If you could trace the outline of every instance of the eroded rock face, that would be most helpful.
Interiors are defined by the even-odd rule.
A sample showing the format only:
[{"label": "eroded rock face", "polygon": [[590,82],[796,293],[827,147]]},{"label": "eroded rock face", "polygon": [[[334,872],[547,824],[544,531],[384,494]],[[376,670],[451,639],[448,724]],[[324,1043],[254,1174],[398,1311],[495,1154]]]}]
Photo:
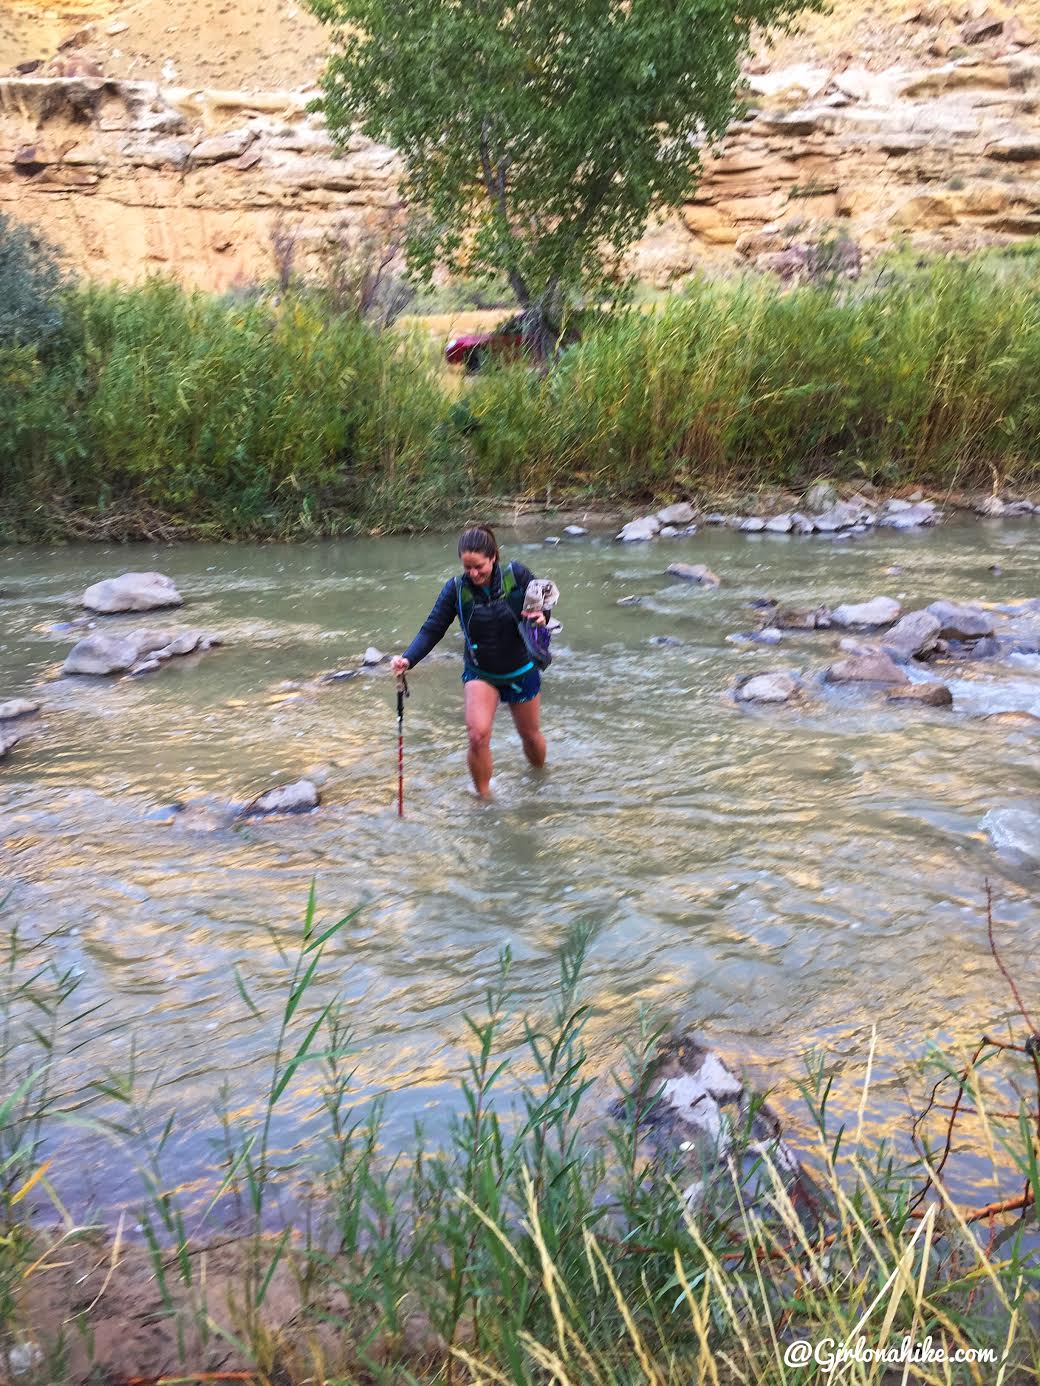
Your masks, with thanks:
[{"label": "eroded rock face", "polygon": [[101,581],[88,588],[81,599],[81,605],[100,613],[114,613],[152,610],[182,605],[182,599],[173,581],[164,575],[154,572],[127,572],[115,578]]},{"label": "eroded rock face", "polygon": [[[710,261],[740,259],[788,281],[854,276],[862,259],[899,235],[926,249],[973,248],[1037,233],[1040,144],[1033,114],[1040,60],[1021,46],[1009,20],[965,55],[936,63],[919,44],[891,56],[890,67],[801,64],[746,74],[754,106],[731,130],[719,154],[707,156],[695,199],[675,216],[652,223],[625,266],[646,282],[666,286]],[[376,218],[401,211],[397,190],[400,168],[395,152],[355,134],[339,153],[303,91],[232,91],[108,78],[87,58],[76,54],[49,74],[0,78],[0,146],[17,175],[0,186],[0,202],[18,202],[22,215],[66,248],[75,267],[103,276],[134,277],[160,265],[189,283],[223,291],[240,279],[264,281],[274,268],[270,236],[281,209],[291,205],[300,218],[297,264],[305,273],[317,267],[323,242],[351,243]],[[785,233],[795,204],[800,228]]]}]

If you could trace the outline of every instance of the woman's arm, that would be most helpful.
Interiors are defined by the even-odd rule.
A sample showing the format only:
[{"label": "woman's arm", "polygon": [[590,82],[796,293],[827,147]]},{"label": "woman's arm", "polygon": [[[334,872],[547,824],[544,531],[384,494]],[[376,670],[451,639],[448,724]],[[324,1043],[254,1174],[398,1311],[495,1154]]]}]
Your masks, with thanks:
[{"label": "woman's arm", "polygon": [[449,579],[440,592],[429,615],[409,646],[400,658],[407,660],[407,667],[412,668],[424,658],[444,636],[458,613],[454,579]]}]

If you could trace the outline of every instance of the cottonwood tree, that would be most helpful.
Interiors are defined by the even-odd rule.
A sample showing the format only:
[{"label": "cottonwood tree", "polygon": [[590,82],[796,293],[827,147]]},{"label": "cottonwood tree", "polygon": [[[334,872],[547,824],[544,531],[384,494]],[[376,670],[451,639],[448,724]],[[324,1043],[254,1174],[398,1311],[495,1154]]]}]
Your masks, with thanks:
[{"label": "cottonwood tree", "polygon": [[413,274],[427,280],[437,265],[474,276],[505,273],[522,311],[528,342],[542,354],[560,331],[566,305],[576,295],[609,292],[627,249],[641,236],[651,214],[674,208],[691,198],[700,174],[702,150],[720,138],[735,115],[740,66],[758,31],[789,27],[799,10],[820,8],[824,0],[307,0],[312,11],[334,31],[319,103],[334,137],[343,143],[354,128],[399,150],[404,168],[401,192],[411,214],[406,254]]}]

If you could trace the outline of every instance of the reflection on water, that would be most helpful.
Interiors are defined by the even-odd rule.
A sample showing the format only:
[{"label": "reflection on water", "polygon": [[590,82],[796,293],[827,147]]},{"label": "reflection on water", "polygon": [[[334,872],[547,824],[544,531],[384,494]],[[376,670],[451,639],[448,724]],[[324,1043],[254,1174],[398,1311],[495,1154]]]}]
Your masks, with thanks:
[{"label": "reflection on water", "polygon": [[[551,766],[541,778],[527,770],[506,717],[495,734],[497,802],[482,806],[467,795],[456,635],[414,675],[406,716],[407,819],[395,818],[396,728],[392,681],[382,672],[317,686],[319,673],[356,662],[367,645],[402,649],[453,567],[451,537],[254,548],[5,550],[0,557],[0,697],[43,689],[41,725],[0,769],[0,892],[11,890],[5,914],[31,936],[54,932],[55,957],[83,973],[77,1001],[97,1036],[69,1061],[82,1079],[126,1065],[132,1042],[142,1075],[161,1074],[160,1103],[177,1106],[185,1175],[214,1162],[214,1096],[227,1078],[240,1108],[258,1100],[286,975],[278,953],[297,939],[312,877],[326,918],[363,908],[334,940],[312,1007],[340,992],[356,1034],[359,1091],[391,1093],[388,1139],[407,1143],[415,1117],[437,1127],[453,1103],[468,1010],[478,1010],[503,945],[512,948],[517,1009],[543,1010],[557,974],[557,951],[570,923],[587,919],[595,928],[587,975],[596,1053],[612,1063],[617,1035],[645,1002],[769,1075],[795,1074],[805,1049],[822,1044],[850,1077],[859,1073],[874,1022],[880,1036],[873,1118],[902,1123],[904,1062],[931,1041],[967,1045],[1009,1010],[986,945],[982,881],[993,881],[1005,958],[1026,990],[1036,991],[1037,733],[978,714],[1040,710],[1040,660],[960,665],[953,681],[955,711],[887,706],[873,696],[820,688],[802,709],[737,710],[723,696],[737,675],[761,668],[822,668],[838,633],[793,634],[776,650],[725,642],[755,622],[746,602],[761,594],[812,604],[893,594],[908,608],[943,597],[1008,603],[1040,592],[1040,526],[968,526],[840,544],[713,532],[646,548],[593,539],[551,549],[514,534],[508,551],[561,585],[564,629],[544,697]],[[105,574],[154,567],[174,577],[188,602],[182,612],[110,620],[108,624],[197,625],[225,637],[225,648],[142,680],[54,680],[74,635],[51,627],[70,618],[83,587]],[[325,776],[323,809],[310,817],[222,826],[220,807],[307,772]],[[278,1130],[283,1145],[305,1144],[316,1103],[316,1073],[302,1073]],[[86,1150],[80,1196],[109,1200],[133,1190],[99,1153]],[[715,593],[674,584],[662,571],[673,560],[708,562],[725,580]],[[259,1027],[235,990],[236,965],[271,1023]],[[1021,608],[1000,618],[1025,638],[1036,635],[1040,616]],[[174,800],[194,806],[186,816],[162,812]],[[644,595],[642,606],[617,607],[627,593]],[[653,635],[677,636],[677,646],[650,645]]]}]

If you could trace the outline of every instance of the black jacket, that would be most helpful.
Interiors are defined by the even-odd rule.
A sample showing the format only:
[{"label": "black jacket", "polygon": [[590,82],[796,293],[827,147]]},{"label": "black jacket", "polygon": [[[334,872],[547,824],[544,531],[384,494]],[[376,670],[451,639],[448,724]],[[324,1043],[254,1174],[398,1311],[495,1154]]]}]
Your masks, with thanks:
[{"label": "black jacket", "polygon": [[[465,667],[476,672],[504,675],[529,664],[530,660],[517,626],[525,591],[535,575],[521,563],[513,562],[516,587],[507,599],[502,593],[503,581],[501,565],[495,563],[488,588],[476,587],[466,575],[461,579],[473,598],[464,605],[468,637],[464,651]],[[458,614],[455,578],[451,578],[444,584],[429,615],[404,654],[412,668],[422,660],[444,636]]]}]

